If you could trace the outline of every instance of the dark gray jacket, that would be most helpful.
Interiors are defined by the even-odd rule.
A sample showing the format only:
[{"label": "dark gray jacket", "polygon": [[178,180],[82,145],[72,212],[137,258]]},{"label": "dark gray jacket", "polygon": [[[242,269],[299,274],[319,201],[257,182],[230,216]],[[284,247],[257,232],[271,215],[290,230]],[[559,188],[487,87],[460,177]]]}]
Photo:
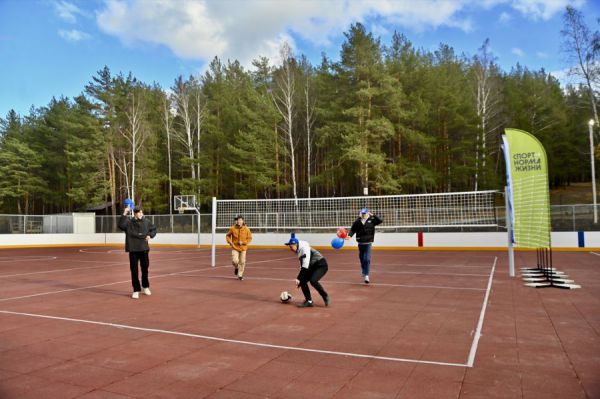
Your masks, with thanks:
[{"label": "dark gray jacket", "polygon": [[122,215],[119,220],[118,227],[126,233],[126,239],[125,248],[126,252],[140,252],[149,251],[149,246],[146,240],[146,236],[153,238],[156,236],[156,227],[147,218],[137,219]]}]

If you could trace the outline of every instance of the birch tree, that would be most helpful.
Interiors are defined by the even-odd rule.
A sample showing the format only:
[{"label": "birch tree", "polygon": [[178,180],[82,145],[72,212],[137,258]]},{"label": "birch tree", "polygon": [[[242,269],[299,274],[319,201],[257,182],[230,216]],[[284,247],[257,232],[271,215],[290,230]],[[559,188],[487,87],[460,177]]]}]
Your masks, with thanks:
[{"label": "birch tree", "polygon": [[196,178],[198,182],[197,187],[197,194],[200,195],[200,189],[201,185],[199,184],[200,178],[200,153],[201,134],[203,122],[205,116],[206,106],[206,101],[202,92],[202,90],[199,84],[195,84],[194,91],[194,108],[196,119],[196,168],[197,172],[196,174]]},{"label": "birch tree", "polygon": [[[489,51],[489,39],[486,39],[479,50],[479,54],[474,57],[472,68],[475,79],[475,105],[478,123],[477,127],[475,161],[474,190],[477,191],[479,187],[479,179],[480,171],[485,171],[488,153],[488,135],[494,134],[501,125],[492,125],[494,119],[500,112],[500,88],[496,73],[495,75],[495,59]],[[481,159],[481,169],[480,166],[480,157]]]},{"label": "birch tree", "polygon": [[174,85],[172,88],[173,93],[172,94],[178,119],[182,126],[181,130],[176,129],[173,131],[175,139],[184,145],[190,164],[191,179],[196,180],[196,168],[193,161],[195,157],[195,150],[192,121],[193,121],[192,106],[191,101],[193,100],[192,97],[191,85],[189,81],[184,81],[180,75],[175,81]]},{"label": "birch tree", "polygon": [[293,129],[295,118],[294,100],[296,89],[295,77],[293,68],[295,60],[291,52],[291,48],[287,42],[284,42],[279,52],[282,63],[281,67],[275,74],[275,86],[271,93],[273,101],[283,121],[280,127],[284,134],[289,145],[291,165],[291,172],[293,188],[293,197],[297,202],[297,188],[295,158],[295,141]]},{"label": "birch tree", "polygon": [[594,47],[593,38],[591,33],[584,21],[582,13],[571,6],[567,6],[563,17],[564,23],[564,27],[561,33],[563,36],[563,50],[568,54],[569,58],[577,63],[576,67],[571,68],[570,74],[583,78],[589,93],[589,98],[592,111],[596,126],[600,126],[600,121],[598,116],[596,99],[594,93],[594,80],[600,76],[600,68]]},{"label": "birch tree", "polygon": [[141,100],[142,94],[140,89],[134,89],[129,96],[129,106],[125,113],[128,123],[125,127],[120,129],[119,132],[127,142],[129,148],[124,153],[121,166],[118,162],[117,166],[124,176],[126,183],[127,193],[129,198],[135,199],[136,165],[137,156],[144,142],[148,136],[148,132],[143,125],[143,108]]},{"label": "birch tree", "polygon": [[308,198],[311,198],[311,188],[312,158],[313,160],[312,152],[313,140],[312,135],[312,131],[315,121],[315,105],[316,99],[312,82],[313,80],[313,70],[309,62],[306,57],[302,57],[301,64],[301,69],[303,73],[304,80],[303,83],[304,117],[304,122],[306,134],[306,143],[307,159],[306,163],[307,183],[307,194]]},{"label": "birch tree", "polygon": [[[173,196],[172,173],[172,154],[171,145],[172,123],[173,114],[174,110],[173,111],[171,107],[171,102],[168,95],[165,95],[163,99],[163,125],[165,132],[167,143],[167,164],[168,170],[167,174],[168,178],[168,192],[169,212],[172,216],[173,210]],[[172,225],[172,218],[171,220],[171,227]]]}]

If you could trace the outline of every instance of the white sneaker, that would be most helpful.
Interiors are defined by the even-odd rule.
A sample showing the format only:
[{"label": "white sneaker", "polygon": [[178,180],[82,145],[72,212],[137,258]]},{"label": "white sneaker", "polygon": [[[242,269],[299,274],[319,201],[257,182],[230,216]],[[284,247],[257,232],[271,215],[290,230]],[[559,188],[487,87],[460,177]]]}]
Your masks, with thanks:
[{"label": "white sneaker", "polygon": [[366,275],[364,277],[364,282],[367,284],[369,284],[370,280],[369,281],[369,277],[370,276]]},{"label": "white sneaker", "polygon": [[137,292],[133,292],[132,297],[131,295],[132,299],[139,299],[139,295],[140,293],[136,291]]},{"label": "white sneaker", "polygon": [[151,294],[151,292],[149,288],[143,288],[143,293],[148,296],[152,295]]}]

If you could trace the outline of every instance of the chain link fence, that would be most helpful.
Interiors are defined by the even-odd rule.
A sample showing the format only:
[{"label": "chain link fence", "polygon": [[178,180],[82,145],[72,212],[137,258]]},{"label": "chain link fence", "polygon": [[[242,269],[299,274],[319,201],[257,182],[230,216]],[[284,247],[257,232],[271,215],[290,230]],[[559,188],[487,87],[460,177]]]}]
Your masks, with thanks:
[{"label": "chain link fence", "polygon": [[[73,218],[71,214],[61,215],[10,215],[2,214],[0,218],[0,234],[24,234],[73,233]],[[593,205],[553,205],[551,211],[552,231],[558,232],[579,231],[600,231],[600,222],[594,224]],[[198,214],[173,214],[171,215],[146,215],[157,228],[158,233],[198,233]],[[412,228],[408,229],[398,228],[378,230],[393,232],[411,232],[415,231],[434,232],[472,232],[505,231],[505,211],[503,207],[496,208],[498,226],[488,227],[452,227],[416,229]],[[95,227],[96,233],[116,233],[121,232],[118,228],[118,220],[120,216],[109,216],[95,216]],[[211,233],[212,214],[200,214],[200,232],[204,234]],[[288,233],[288,229],[273,227],[265,230],[258,226],[249,226],[256,232]],[[302,232],[311,232],[311,229],[303,229]],[[313,231],[322,233],[322,229]],[[596,208],[600,212],[600,205]]]}]

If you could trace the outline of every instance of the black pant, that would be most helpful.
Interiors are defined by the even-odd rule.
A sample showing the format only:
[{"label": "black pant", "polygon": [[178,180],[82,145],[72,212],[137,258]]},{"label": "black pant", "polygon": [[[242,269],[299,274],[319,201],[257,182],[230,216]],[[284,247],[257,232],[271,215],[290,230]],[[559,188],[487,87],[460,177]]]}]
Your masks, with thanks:
[{"label": "black pant", "polygon": [[[129,252],[130,267],[132,283],[133,288],[134,292],[141,292],[142,287],[149,288],[149,281],[148,276],[149,262],[148,251],[142,251],[140,252]],[[141,287],[138,277],[138,261],[140,264],[142,275],[142,282]]]},{"label": "black pant", "polygon": [[317,290],[324,300],[328,295],[322,286],[318,281],[328,272],[328,267],[327,263],[325,259],[320,259],[315,265],[310,267],[308,277],[300,281],[300,286],[304,295],[306,300],[308,301],[312,300],[311,294],[310,290],[308,286],[308,282]]}]

